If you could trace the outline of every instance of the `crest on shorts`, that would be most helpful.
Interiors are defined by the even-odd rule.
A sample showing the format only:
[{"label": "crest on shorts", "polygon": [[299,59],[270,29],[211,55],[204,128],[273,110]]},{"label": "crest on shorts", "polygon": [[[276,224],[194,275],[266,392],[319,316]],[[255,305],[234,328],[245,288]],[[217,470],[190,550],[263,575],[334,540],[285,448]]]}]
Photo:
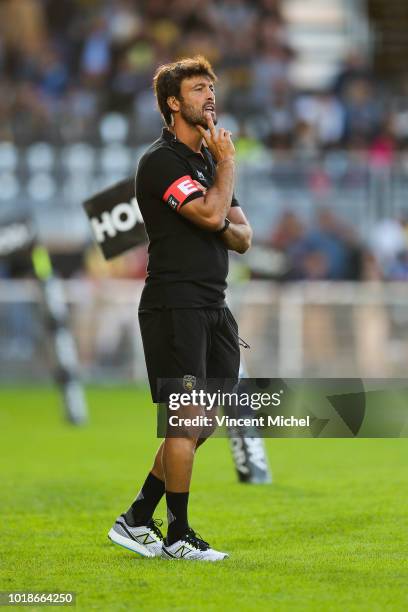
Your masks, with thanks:
[{"label": "crest on shorts", "polygon": [[193,390],[196,384],[196,377],[192,375],[185,375],[183,378],[183,387],[186,391],[190,391]]}]

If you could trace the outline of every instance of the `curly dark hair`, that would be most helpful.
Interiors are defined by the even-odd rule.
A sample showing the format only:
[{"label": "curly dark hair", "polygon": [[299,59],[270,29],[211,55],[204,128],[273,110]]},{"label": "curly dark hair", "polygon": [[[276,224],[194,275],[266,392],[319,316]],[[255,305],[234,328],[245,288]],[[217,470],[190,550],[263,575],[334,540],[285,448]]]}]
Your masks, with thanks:
[{"label": "curly dark hair", "polygon": [[186,78],[204,75],[208,77],[215,83],[217,78],[209,61],[203,56],[198,55],[192,58],[186,58],[169,64],[165,64],[159,67],[156,72],[153,79],[153,85],[159,109],[167,125],[171,126],[172,120],[172,114],[167,102],[168,97],[173,96],[180,100],[181,82]]}]

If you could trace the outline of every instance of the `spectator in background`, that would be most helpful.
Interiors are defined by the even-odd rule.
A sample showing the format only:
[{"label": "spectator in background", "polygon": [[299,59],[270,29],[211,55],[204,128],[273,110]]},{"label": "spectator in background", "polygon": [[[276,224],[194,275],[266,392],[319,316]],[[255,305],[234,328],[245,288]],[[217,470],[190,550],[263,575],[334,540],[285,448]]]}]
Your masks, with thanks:
[{"label": "spectator in background", "polygon": [[374,136],[369,147],[369,163],[373,169],[380,170],[390,168],[395,158],[395,151],[396,145],[393,132],[393,125],[392,118],[390,117],[384,119],[382,126]]},{"label": "spectator in background", "polygon": [[154,45],[148,38],[142,38],[134,42],[134,43],[129,49],[118,58],[116,65],[115,74],[112,79],[111,86],[110,109],[126,113],[132,108],[135,98],[143,91],[148,89],[151,76],[156,59]]},{"label": "spectator in background", "polygon": [[381,102],[375,92],[371,83],[366,80],[354,80],[348,87],[347,94],[344,99],[345,111],[345,131],[347,140],[361,143],[363,146],[367,146],[381,125],[383,111]]},{"label": "spectator in background", "polygon": [[270,245],[287,255],[290,270],[287,280],[358,280],[361,276],[361,259],[362,255],[359,241],[352,228],[337,218],[331,210],[324,208],[318,212],[316,225],[307,230],[297,216],[292,212],[284,212],[272,236]]},{"label": "spectator in background", "polygon": [[372,72],[365,59],[359,51],[353,50],[347,56],[333,84],[333,92],[344,108],[345,114],[345,135],[347,142],[355,146],[363,148],[368,147],[374,137],[380,128],[384,114],[383,102],[376,87]]},{"label": "spectator in background", "polygon": [[213,19],[213,23],[218,22],[221,36],[228,37],[238,32],[242,33],[242,35],[248,35],[253,29],[257,15],[255,7],[244,0],[222,0],[214,6]]},{"label": "spectator in background", "polygon": [[46,105],[44,99],[38,95],[38,90],[33,83],[27,82],[23,82],[15,89],[15,94],[11,108],[11,124],[13,131],[13,135],[17,143],[22,144],[28,144],[33,141],[41,141],[49,139],[52,135],[51,128],[52,119],[51,114],[53,107]]},{"label": "spectator in background", "polygon": [[311,144],[316,151],[321,146],[325,149],[332,147],[340,142],[344,136],[345,128],[345,112],[341,103],[334,95],[329,92],[320,92],[322,93],[312,95],[310,94],[300,95],[295,102],[295,116],[297,123],[308,127],[311,140]]},{"label": "spectator in background", "polygon": [[317,219],[317,228],[312,230],[306,238],[305,242],[308,250],[320,252],[326,257],[327,263],[327,273],[325,278],[329,280],[357,280],[360,275],[360,256],[359,241],[352,227],[341,220],[328,208],[323,208],[318,212]]},{"label": "spectator in background", "polygon": [[106,7],[105,16],[107,20],[109,37],[114,52],[127,47],[138,36],[142,34],[143,26],[143,21],[139,11],[139,7],[131,0],[118,0],[117,2],[110,4]]},{"label": "spectator in background", "polygon": [[108,28],[106,20],[102,17],[98,17],[93,20],[91,29],[85,40],[80,64],[81,71],[88,82],[96,88],[102,87],[108,75],[111,65],[111,51]]},{"label": "spectator in background", "polygon": [[265,125],[267,126],[264,141],[270,148],[288,150],[292,143],[295,124],[293,109],[293,92],[287,81],[276,82],[274,88],[274,98],[273,105],[266,111],[265,116],[267,122]]},{"label": "spectator in background", "polygon": [[275,227],[270,240],[270,246],[273,248],[283,252],[287,252],[301,242],[305,235],[306,231],[304,225],[300,220],[295,213],[289,210],[283,213]]},{"label": "spectator in background", "polygon": [[40,55],[38,66],[38,79],[39,91],[47,98],[51,101],[59,99],[65,92],[68,84],[68,73],[63,62],[56,51],[50,46],[46,46]]},{"label": "spectator in background", "polygon": [[[377,223],[372,232],[369,242],[371,250],[375,257],[384,277],[388,278],[393,275],[405,265],[405,252],[408,248],[407,236],[402,225],[398,220],[385,218]],[[403,254],[402,261],[398,258]]]},{"label": "spectator in background", "polygon": [[253,65],[252,98],[254,106],[259,112],[273,105],[275,100],[275,93],[278,88],[281,88],[283,83],[287,83],[288,75],[288,68],[291,56],[289,51],[273,39],[267,39],[262,42],[259,50],[254,59]]},{"label": "spectator in background", "polygon": [[43,4],[35,0],[3,0],[0,4],[0,34],[5,42],[6,51],[9,55],[15,57],[9,57],[11,62],[17,59],[16,56],[21,55],[31,58],[35,58],[40,53],[47,36],[47,31]]},{"label": "spectator in background", "polygon": [[61,107],[60,122],[60,131],[63,141],[68,143],[79,141],[83,139],[90,141],[95,140],[95,134],[97,127],[93,119],[100,114],[100,100],[97,92],[86,83],[84,78],[79,84],[70,86],[67,91]]},{"label": "spectator in background", "polygon": [[348,96],[350,88],[356,82],[365,82],[369,85],[373,85],[373,75],[365,59],[361,53],[354,49],[349,52],[346,56],[343,64],[340,68],[338,74],[335,79],[333,85],[333,93],[340,99],[344,101]]},{"label": "spectator in background", "polygon": [[388,275],[388,280],[393,281],[408,281],[408,248],[399,253],[395,259],[391,264],[389,268]]}]

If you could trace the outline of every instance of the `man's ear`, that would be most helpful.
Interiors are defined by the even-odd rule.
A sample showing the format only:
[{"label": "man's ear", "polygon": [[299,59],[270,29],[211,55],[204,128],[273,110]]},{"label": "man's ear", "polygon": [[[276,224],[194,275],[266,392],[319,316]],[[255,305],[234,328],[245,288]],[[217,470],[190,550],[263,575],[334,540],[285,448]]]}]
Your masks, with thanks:
[{"label": "man's ear", "polygon": [[180,109],[180,103],[178,99],[174,96],[169,96],[167,99],[167,103],[172,112],[178,112]]}]

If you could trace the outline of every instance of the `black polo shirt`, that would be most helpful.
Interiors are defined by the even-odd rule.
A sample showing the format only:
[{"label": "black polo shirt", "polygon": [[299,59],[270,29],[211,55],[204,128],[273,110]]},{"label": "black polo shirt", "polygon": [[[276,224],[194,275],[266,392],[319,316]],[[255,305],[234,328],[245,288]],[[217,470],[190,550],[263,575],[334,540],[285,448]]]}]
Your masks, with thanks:
[{"label": "black polo shirt", "polygon": [[[136,196],[144,221],[149,241],[149,257],[146,282],[140,304],[140,311],[161,308],[219,308],[225,306],[225,293],[228,270],[228,251],[220,235],[200,228],[179,214],[181,208],[196,198],[203,196],[208,188],[212,186],[215,178],[215,163],[208,149],[203,145],[201,154],[195,152],[182,142],[178,141],[170,131],[164,128],[161,137],[151,145],[140,160],[136,176]],[[240,206],[234,197],[231,206]]]}]

